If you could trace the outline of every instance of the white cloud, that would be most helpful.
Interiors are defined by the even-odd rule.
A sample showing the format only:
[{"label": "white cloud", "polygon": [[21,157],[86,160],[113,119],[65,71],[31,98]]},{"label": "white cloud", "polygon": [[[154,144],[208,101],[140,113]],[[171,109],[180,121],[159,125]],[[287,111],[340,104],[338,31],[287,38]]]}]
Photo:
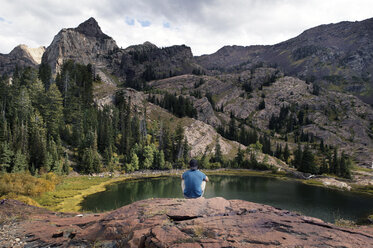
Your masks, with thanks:
[{"label": "white cloud", "polygon": [[104,32],[115,39],[120,47],[124,47],[149,41],[159,46],[168,46],[178,44],[185,44],[191,47],[195,55],[214,52],[225,45],[234,45],[274,44],[293,37],[299,34],[306,29],[322,24],[333,23],[346,20],[350,21],[361,20],[373,17],[373,1],[369,0],[311,0],[307,1],[291,0],[234,0],[230,1],[218,0],[140,0],[136,1],[124,0],[120,1],[110,0],[93,1],[85,0],[76,1],[70,0],[33,0],[2,0],[0,12],[0,52],[7,53],[17,45],[23,43],[33,47],[43,45],[47,47],[61,28],[75,27],[92,16],[96,19]]}]

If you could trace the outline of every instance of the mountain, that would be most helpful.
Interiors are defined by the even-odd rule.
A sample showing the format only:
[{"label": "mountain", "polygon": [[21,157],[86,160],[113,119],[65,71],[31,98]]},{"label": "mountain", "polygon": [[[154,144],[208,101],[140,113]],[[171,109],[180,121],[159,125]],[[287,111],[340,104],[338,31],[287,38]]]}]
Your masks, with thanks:
[{"label": "mountain", "polygon": [[41,58],[45,50],[45,47],[34,48],[30,48],[25,45],[19,45],[12,50],[9,54],[0,54],[0,74],[8,74],[8,75],[12,74],[18,64],[19,67],[37,67],[41,62]]},{"label": "mountain", "polygon": [[97,22],[94,18],[90,18],[75,28],[62,29],[54,38],[51,44],[47,47],[42,59],[42,62],[50,65],[53,74],[60,72],[63,62],[70,59],[83,64],[88,64],[90,63],[98,67],[106,67],[111,63],[108,60],[109,53],[119,49],[114,40],[102,32]]},{"label": "mountain", "polygon": [[[323,140],[324,144],[339,148],[347,154],[353,157],[358,164],[369,166],[373,158],[373,133],[371,128],[373,123],[373,108],[352,95],[322,89],[318,90],[312,83],[308,83],[295,77],[284,76],[278,69],[263,67],[236,73],[208,76],[185,75],[161,80],[156,80],[149,83],[152,88],[161,92],[168,92],[189,97],[197,110],[197,119],[218,128],[219,126],[228,127],[233,115],[237,125],[244,126],[248,129],[254,129],[263,134],[273,133],[273,143],[285,145],[284,136],[292,137],[292,141],[287,143],[291,146],[296,142],[297,136],[307,135],[307,139],[313,139],[317,142]],[[260,101],[266,102],[263,109],[258,108]],[[213,97],[212,104],[205,96],[209,94]],[[271,119],[276,121],[275,127],[271,127]],[[245,85],[250,85],[250,90],[245,90]]]},{"label": "mountain", "polygon": [[[94,18],[90,18],[75,28],[62,29],[54,38],[52,42],[47,48],[43,56],[42,62],[49,65],[52,69],[52,75],[60,72],[62,64],[66,61],[70,59],[83,64],[92,64],[101,79],[112,84],[116,81],[122,81],[131,82],[135,85],[142,84],[139,80],[148,80],[158,78],[162,78],[192,72],[193,69],[201,67],[196,65],[190,48],[183,45],[163,48],[159,48],[149,42],[139,45],[131,46],[125,49],[120,49],[112,38],[103,33],[97,22]],[[114,81],[112,76],[114,76],[118,79]]]},{"label": "mountain", "polygon": [[[353,158],[358,165],[369,166],[373,160],[373,110],[369,103],[372,67],[373,48],[369,41],[372,35],[372,19],[360,22],[345,22],[315,27],[290,40],[271,46],[226,46],[213,54],[194,57],[189,47],[182,45],[160,48],[149,42],[120,49],[111,37],[103,33],[96,20],[91,18],[74,28],[62,29],[54,38],[43,54],[41,63],[51,67],[53,78],[60,74],[58,85],[65,98],[68,84],[87,87],[82,91],[92,91],[92,97],[99,109],[125,101],[117,95],[125,96],[126,102],[131,103],[132,112],[140,116],[146,116],[150,122],[168,123],[174,131],[179,123],[183,127],[193,156],[213,155],[218,142],[224,155],[232,159],[242,147],[256,147],[258,161],[271,161],[270,164],[279,165],[281,157],[288,164],[295,156],[286,158],[274,150],[288,146],[294,155],[299,143],[304,147],[311,146],[319,166],[324,158],[330,163],[329,155],[336,148]],[[69,75],[72,71],[63,73],[62,68],[65,62],[71,60],[79,64],[92,65],[92,79],[88,84],[80,83]],[[23,63],[35,67],[39,62],[30,50],[19,47],[4,57],[13,59],[12,65]],[[13,71],[11,66],[1,66],[1,70]],[[64,99],[64,107],[70,104],[68,100]],[[73,105],[74,111],[80,108]],[[359,98],[350,94],[355,93]]]},{"label": "mountain", "polygon": [[372,76],[373,70],[373,18],[358,22],[342,22],[335,24],[331,24],[318,26],[305,31],[298,36],[289,40],[270,46],[227,46],[220,49],[215,54],[200,56],[196,58],[197,62],[207,69],[229,70],[246,69],[262,63],[277,67],[288,75],[296,76],[306,80],[316,82],[324,87],[350,92],[357,95],[366,102],[373,103],[373,80]]}]

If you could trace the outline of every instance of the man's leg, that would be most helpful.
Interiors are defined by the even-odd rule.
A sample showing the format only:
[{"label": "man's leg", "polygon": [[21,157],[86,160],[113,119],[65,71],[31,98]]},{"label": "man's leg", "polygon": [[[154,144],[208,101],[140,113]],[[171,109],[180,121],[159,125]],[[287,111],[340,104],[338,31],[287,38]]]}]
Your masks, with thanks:
[{"label": "man's leg", "polygon": [[206,181],[202,181],[201,185],[202,193],[201,197],[202,197],[205,191],[206,183]]}]

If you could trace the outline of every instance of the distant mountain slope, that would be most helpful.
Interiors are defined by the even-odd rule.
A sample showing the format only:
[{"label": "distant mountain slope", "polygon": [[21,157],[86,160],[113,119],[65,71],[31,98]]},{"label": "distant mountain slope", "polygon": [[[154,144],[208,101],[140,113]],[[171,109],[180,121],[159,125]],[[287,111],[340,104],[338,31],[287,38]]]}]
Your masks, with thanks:
[{"label": "distant mountain slope", "polygon": [[367,102],[373,103],[373,80],[372,76],[373,70],[373,19],[369,19],[359,22],[343,22],[335,24],[323,25],[305,31],[296,37],[272,46],[250,46],[246,47],[238,46],[230,46],[224,47],[213,54],[196,57],[197,62],[204,67],[208,69],[219,69],[227,70],[239,67],[249,67],[262,62],[269,64],[273,66],[277,66],[287,74],[322,83],[328,86],[332,84],[339,89],[355,93]]},{"label": "distant mountain slope", "polygon": [[29,48],[28,46],[24,45],[20,45],[16,47],[8,54],[0,54],[0,74],[6,74],[10,75],[15,69],[17,65],[21,67],[35,67],[41,63],[41,58],[45,50],[45,48],[44,47],[34,48]]},{"label": "distant mountain slope", "polygon": [[[348,94],[323,90],[316,92],[314,85],[293,77],[284,76],[275,69],[271,68],[256,68],[252,74],[250,70],[237,73],[214,76],[203,76],[187,75],[149,82],[152,87],[160,92],[165,91],[190,97],[197,111],[197,119],[215,127],[228,126],[232,115],[246,124],[248,128],[254,128],[262,133],[276,133],[272,137],[283,139],[284,133],[288,136],[290,143],[297,143],[292,137],[291,142],[289,137],[296,136],[302,133],[310,135],[318,142],[322,139],[325,144],[337,147],[354,158],[358,165],[370,166],[373,156],[373,132],[372,128],[373,122],[373,108],[356,97]],[[280,115],[284,117],[276,119],[276,125],[280,126],[277,131],[270,127],[271,119]],[[213,107],[205,96],[210,94],[214,102]],[[265,101],[265,106],[262,110],[257,108],[261,101]],[[245,84],[250,84],[251,92],[245,92]],[[273,78],[273,82],[269,83],[267,78]]]}]

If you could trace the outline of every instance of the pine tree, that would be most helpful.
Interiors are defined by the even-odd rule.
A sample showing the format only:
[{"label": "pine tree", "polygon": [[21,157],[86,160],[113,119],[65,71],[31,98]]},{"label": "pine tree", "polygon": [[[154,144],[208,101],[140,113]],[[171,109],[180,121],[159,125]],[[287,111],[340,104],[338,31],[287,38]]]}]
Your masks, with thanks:
[{"label": "pine tree", "polygon": [[333,158],[331,162],[330,171],[330,172],[336,175],[340,174],[339,173],[339,168],[338,153],[337,148],[334,149]]},{"label": "pine tree", "polygon": [[282,148],[281,144],[277,144],[276,146],[276,150],[274,155],[276,155],[274,156],[280,159],[281,159],[282,155]]},{"label": "pine tree", "polygon": [[142,168],[145,169],[149,169],[153,166],[154,158],[154,152],[152,146],[148,145],[144,147],[143,154],[144,159]]},{"label": "pine tree", "polygon": [[39,67],[39,73],[38,75],[39,79],[43,82],[45,89],[48,90],[51,83],[52,74],[51,73],[51,69],[49,65],[50,64],[45,63],[41,63]]},{"label": "pine tree", "polygon": [[262,100],[259,104],[258,106],[258,110],[262,110],[265,109],[265,101],[263,98]]},{"label": "pine tree", "polygon": [[176,129],[175,134],[175,141],[176,141],[174,153],[174,157],[177,161],[178,160],[183,156],[183,145],[184,135],[184,131],[183,127],[179,124]]},{"label": "pine tree", "polygon": [[65,156],[63,165],[62,170],[63,174],[68,175],[69,173],[69,167],[70,169],[68,159],[67,153],[66,156]]},{"label": "pine tree", "polygon": [[308,145],[307,145],[304,150],[302,156],[301,165],[299,168],[299,170],[303,172],[315,174],[318,173],[318,170],[316,166],[314,156],[310,150]]},{"label": "pine tree", "polygon": [[320,167],[320,174],[329,173],[329,169],[325,158],[324,158]]},{"label": "pine tree", "polygon": [[285,161],[287,163],[290,156],[290,151],[289,150],[287,142],[283,153],[284,162]]},{"label": "pine tree", "polygon": [[325,148],[323,139],[321,139],[320,144],[320,150],[321,152],[325,152]]},{"label": "pine tree", "polygon": [[138,170],[139,168],[139,161],[138,157],[136,153],[132,152],[131,158],[131,162],[130,163],[133,171],[134,170]]},{"label": "pine tree", "polygon": [[3,172],[5,172],[11,168],[13,156],[14,154],[12,150],[10,148],[8,144],[9,143],[4,142],[0,144],[0,170]]},{"label": "pine tree", "polygon": [[47,125],[47,129],[50,134],[56,139],[59,134],[59,130],[62,124],[63,111],[62,98],[61,94],[55,84],[52,84],[46,94],[45,101],[44,105],[42,106],[43,110],[43,113],[42,113]]},{"label": "pine tree", "polygon": [[242,148],[240,146],[238,150],[238,151],[234,160],[235,164],[237,164],[238,167],[241,167],[243,165],[244,159],[244,151],[240,149]]},{"label": "pine tree", "polygon": [[183,159],[184,163],[186,163],[187,164],[189,160],[189,157],[190,147],[189,147],[187,138],[185,136],[184,140],[183,149]]},{"label": "pine tree", "polygon": [[294,167],[298,169],[301,168],[302,164],[302,157],[303,153],[300,143],[298,143],[297,151],[296,149],[294,153],[294,158],[293,163]]},{"label": "pine tree", "polygon": [[343,151],[340,160],[340,176],[349,179],[351,179],[351,172],[350,170],[351,162],[347,157]]},{"label": "pine tree", "polygon": [[158,161],[159,165],[159,168],[162,170],[166,169],[166,165],[165,158],[163,150],[162,149],[159,153],[159,163]]},{"label": "pine tree", "polygon": [[217,162],[222,163],[223,161],[223,155],[221,149],[220,141],[217,138],[215,148],[215,152],[214,161]]}]

